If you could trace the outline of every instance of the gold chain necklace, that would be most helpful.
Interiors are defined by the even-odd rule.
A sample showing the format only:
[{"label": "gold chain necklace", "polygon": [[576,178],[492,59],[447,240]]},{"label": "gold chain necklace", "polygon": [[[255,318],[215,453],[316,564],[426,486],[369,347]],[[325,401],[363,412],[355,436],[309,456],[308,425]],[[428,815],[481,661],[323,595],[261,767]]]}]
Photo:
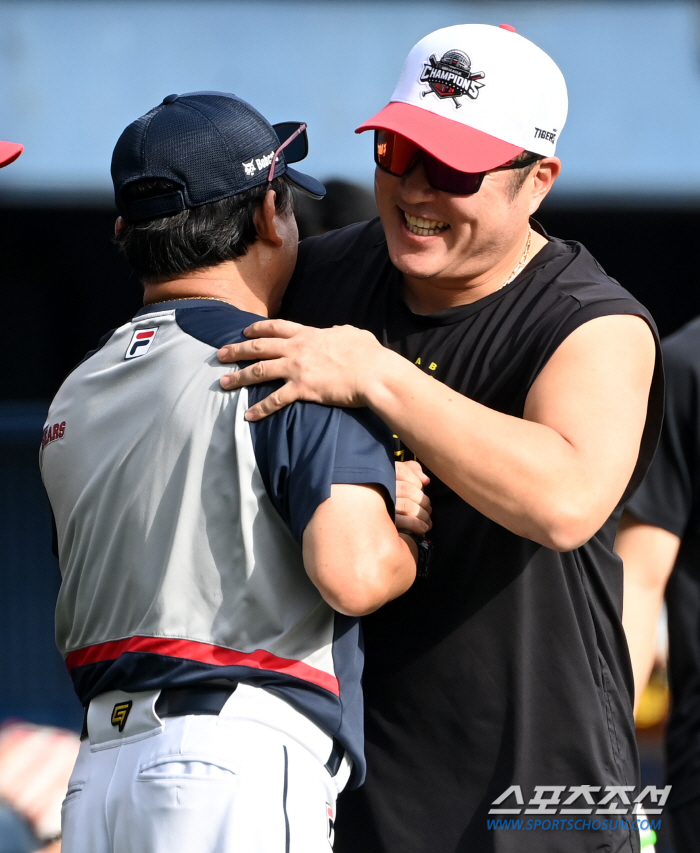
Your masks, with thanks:
[{"label": "gold chain necklace", "polygon": [[518,263],[511,273],[509,277],[499,289],[501,289],[511,283],[524,268],[526,266],[531,247],[532,237],[532,230],[530,226],[528,228],[528,234],[525,249]]},{"label": "gold chain necklace", "polygon": [[188,296],[184,297],[174,297],[156,301],[147,304],[143,307],[175,301],[191,300],[195,299],[206,300],[221,301],[230,304],[227,299],[216,297],[194,296]]}]

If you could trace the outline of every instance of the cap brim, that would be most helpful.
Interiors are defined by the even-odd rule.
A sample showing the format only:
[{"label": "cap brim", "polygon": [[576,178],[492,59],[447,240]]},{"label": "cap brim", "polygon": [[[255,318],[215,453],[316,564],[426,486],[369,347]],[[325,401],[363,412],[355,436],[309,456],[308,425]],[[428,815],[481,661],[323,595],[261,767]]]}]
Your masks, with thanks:
[{"label": "cap brim", "polygon": [[326,188],[321,182],[312,177],[287,166],[285,173],[291,182],[306,193],[311,196],[318,199],[323,198],[326,194]]},{"label": "cap brim", "polygon": [[465,172],[483,172],[504,164],[525,150],[521,147],[511,144],[455,120],[449,119],[417,106],[400,102],[390,102],[384,109],[356,129],[356,133],[377,129],[394,131],[409,139],[417,145],[451,167]]},{"label": "cap brim", "polygon": [[24,146],[20,144],[0,141],[0,168],[8,165],[18,158],[24,149]]}]

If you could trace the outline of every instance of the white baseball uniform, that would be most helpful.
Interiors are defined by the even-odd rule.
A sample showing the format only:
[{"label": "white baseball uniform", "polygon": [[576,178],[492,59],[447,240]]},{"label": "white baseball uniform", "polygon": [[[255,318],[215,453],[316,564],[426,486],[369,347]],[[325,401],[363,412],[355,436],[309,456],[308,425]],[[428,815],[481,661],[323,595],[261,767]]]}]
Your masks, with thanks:
[{"label": "white baseball uniform", "polygon": [[[230,369],[217,361],[218,347],[242,339],[242,329],[258,318],[223,302],[193,299],[148,306],[114,332],[68,376],[51,405],[42,441],[41,470],[54,513],[63,580],[55,613],[57,640],[87,713],[87,733],[64,807],[64,853],[122,851],[300,851],[327,850],[337,794],[349,775],[357,785],[364,776],[361,686],[362,651],[359,621],[330,609],[304,571],[300,547],[302,532],[334,482],[382,484],[393,513],[394,473],[389,433],[370,412],[298,403],[253,425],[243,418],[248,406],[269,392],[270,385],[231,393],[221,390],[218,379]],[[219,712],[163,713],[178,700],[207,687],[227,690]]]}]

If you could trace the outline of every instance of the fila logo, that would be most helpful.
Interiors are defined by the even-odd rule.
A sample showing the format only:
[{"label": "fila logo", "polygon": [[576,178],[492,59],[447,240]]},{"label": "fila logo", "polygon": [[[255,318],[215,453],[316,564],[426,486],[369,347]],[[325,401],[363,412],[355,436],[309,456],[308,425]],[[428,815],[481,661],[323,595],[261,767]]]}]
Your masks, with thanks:
[{"label": "fila logo", "polygon": [[158,327],[148,329],[141,329],[134,332],[124,358],[129,359],[145,355],[149,350],[158,330]]},{"label": "fila logo", "polygon": [[111,718],[111,724],[118,727],[119,732],[122,733],[129,715],[133,702],[131,699],[126,702],[118,703],[114,706]]}]

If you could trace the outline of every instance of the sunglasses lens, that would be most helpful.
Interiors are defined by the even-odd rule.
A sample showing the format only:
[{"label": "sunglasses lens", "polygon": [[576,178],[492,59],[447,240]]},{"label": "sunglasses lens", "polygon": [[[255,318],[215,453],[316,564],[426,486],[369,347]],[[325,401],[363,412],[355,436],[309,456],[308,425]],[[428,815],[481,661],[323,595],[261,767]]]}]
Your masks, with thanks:
[{"label": "sunglasses lens", "polygon": [[417,150],[417,146],[406,138],[393,132],[379,129],[375,134],[375,163],[386,171],[396,176],[404,175],[412,161]]},{"label": "sunglasses lens", "polygon": [[[284,156],[287,163],[294,163],[302,160],[308,155],[308,140],[306,130],[305,130],[283,149]],[[273,125],[273,127],[281,145],[300,127],[301,122],[283,122]]]},{"label": "sunglasses lens", "polygon": [[426,177],[430,185],[435,189],[449,193],[465,195],[474,194],[479,190],[485,173],[474,173],[458,171],[429,155],[423,154],[423,161]]},{"label": "sunglasses lens", "polygon": [[[375,130],[375,162],[379,167],[395,176],[403,177],[412,165],[419,150],[417,145],[399,134],[385,130]],[[443,163],[424,151],[420,153],[428,182],[434,189],[455,194],[467,195],[477,193],[483,180],[484,173],[461,172]]]}]

